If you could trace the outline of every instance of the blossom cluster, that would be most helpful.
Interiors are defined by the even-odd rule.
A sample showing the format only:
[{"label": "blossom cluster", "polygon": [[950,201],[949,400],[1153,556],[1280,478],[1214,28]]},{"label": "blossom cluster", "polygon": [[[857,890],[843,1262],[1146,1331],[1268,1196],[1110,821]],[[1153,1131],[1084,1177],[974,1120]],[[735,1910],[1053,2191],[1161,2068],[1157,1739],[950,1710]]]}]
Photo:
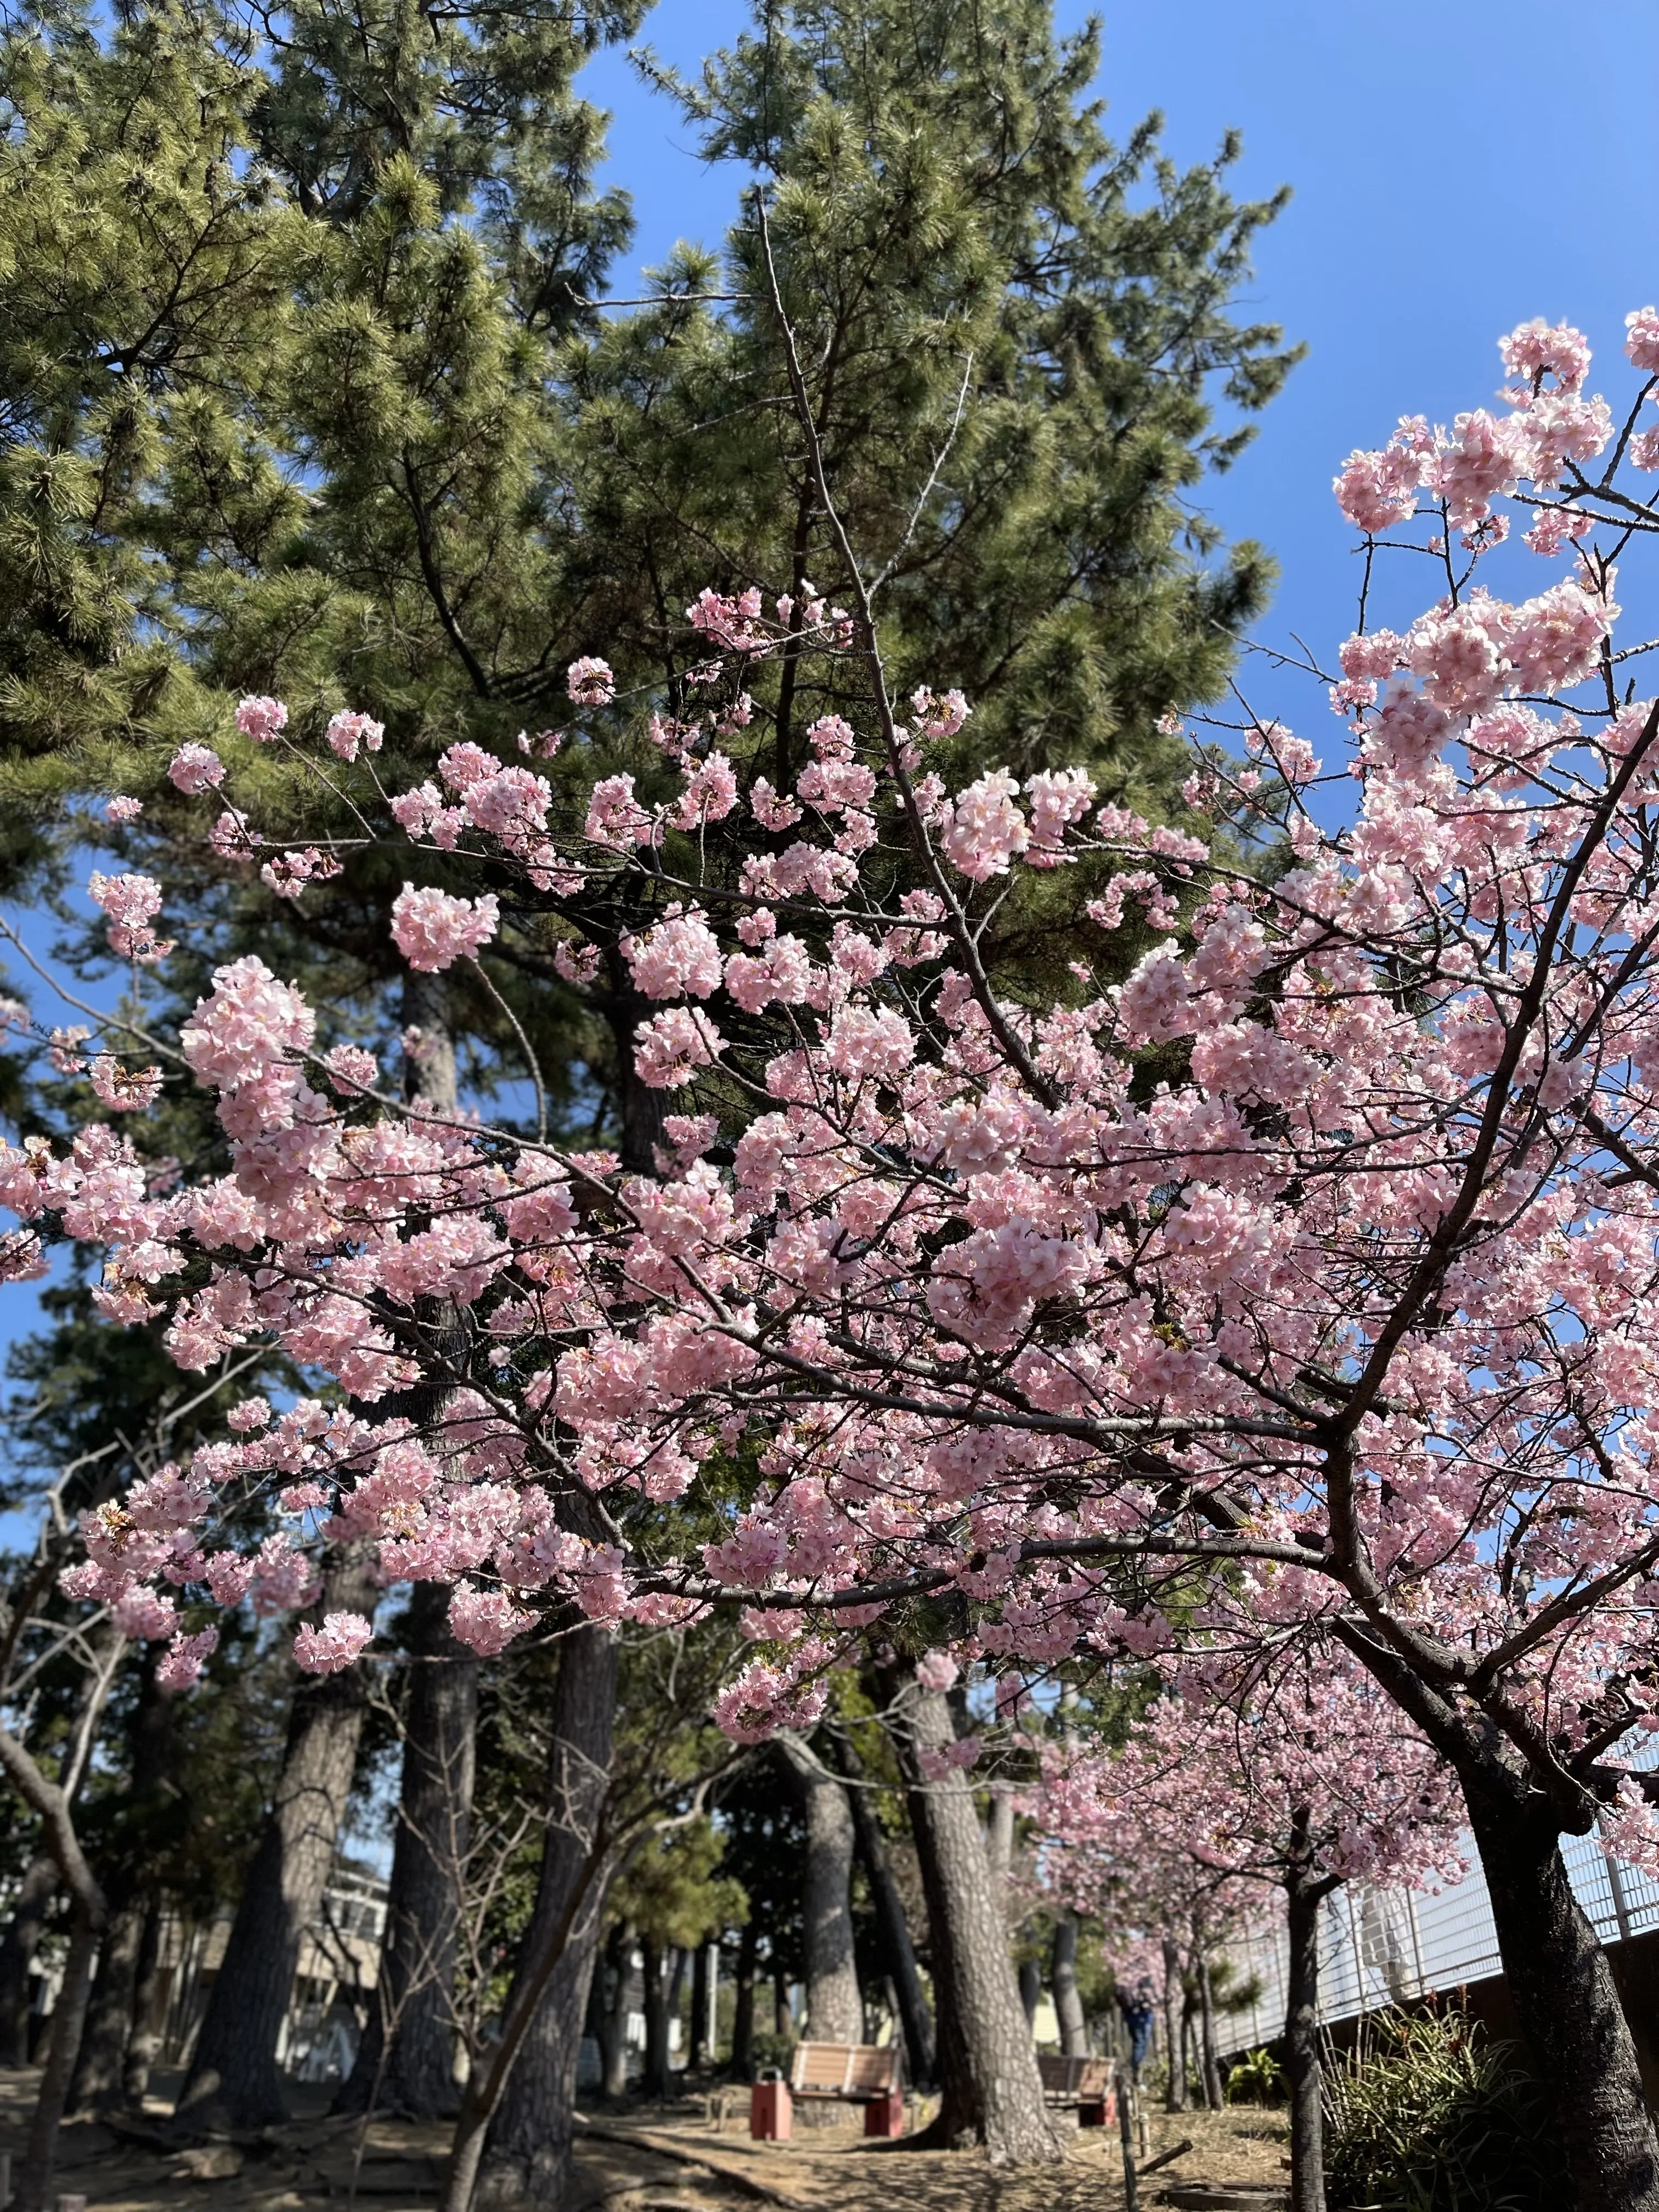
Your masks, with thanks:
[{"label": "blossom cluster", "polygon": [[[659,1620],[726,1603],[792,1626],[722,1696],[720,1723],[738,1735],[807,1723],[836,1637],[914,1592],[955,1592],[974,1624],[958,1658],[1042,1666],[1079,1650],[1167,1660],[1182,1640],[1311,1634],[1337,1604],[1441,1635],[1448,1698],[1467,1698],[1474,1654],[1510,1730],[1565,1753],[1658,1722],[1658,1599],[1659,1143],[1659,710],[1605,680],[1619,611],[1595,538],[1608,505],[1582,465],[1608,446],[1577,333],[1530,325],[1505,343],[1512,411],[1437,434],[1416,423],[1339,480],[1344,507],[1373,532],[1433,502],[1429,526],[1486,530],[1512,482],[1555,494],[1564,572],[1516,600],[1463,580],[1398,629],[1362,631],[1339,655],[1358,813],[1334,830],[1310,811],[1313,749],[1281,725],[1255,723],[1244,769],[1289,854],[1270,882],[1216,842],[1103,801],[1084,771],[992,769],[947,790],[927,753],[968,711],[950,692],[815,721],[790,789],[740,779],[708,709],[649,732],[678,787],[659,799],[627,774],[601,778],[563,820],[546,778],[464,742],[390,809],[415,845],[519,885],[514,901],[407,888],[392,908],[393,941],[416,970],[475,957],[550,917],[539,951],[577,990],[608,963],[647,1006],[632,1040],[637,1083],[675,1096],[652,1170],[363,1093],[368,1061],[319,1055],[316,1010],[256,957],[222,967],[179,1035],[185,1066],[216,1098],[229,1172],[155,1195],[128,1142],[107,1127],[0,1157],[0,1195],[21,1218],[106,1248],[101,1308],[116,1320],[164,1315],[173,1356],[191,1370],[260,1341],[353,1397],[289,1468],[289,1415],[235,1444],[238,1480],[277,1483],[310,1532],[363,1537],[385,1578],[447,1582],[457,1635],[497,1650],[554,1598],[599,1620]],[[211,1446],[121,1528],[89,1529],[86,1598],[141,1609],[176,1583],[223,1602],[304,1601],[299,1543],[236,1588]],[[982,921],[1010,888],[1086,863],[1103,944],[1069,995],[1022,1002],[984,971]],[[745,671],[797,615],[742,596],[699,601],[698,647]],[[577,707],[617,708],[613,671],[588,656],[568,677]],[[1164,935],[1107,981],[1127,901]],[[441,1410],[420,1427],[386,1401],[422,1382]],[[306,1663],[335,1664],[357,1631],[322,1625]],[[146,926],[148,891],[106,893],[117,927]],[[286,729],[281,702],[244,702],[250,735]],[[1659,361],[1658,318],[1636,318],[1632,359]],[[465,1358],[428,1321],[434,1304],[465,1318]],[[665,1549],[665,1504],[696,1540]]]}]

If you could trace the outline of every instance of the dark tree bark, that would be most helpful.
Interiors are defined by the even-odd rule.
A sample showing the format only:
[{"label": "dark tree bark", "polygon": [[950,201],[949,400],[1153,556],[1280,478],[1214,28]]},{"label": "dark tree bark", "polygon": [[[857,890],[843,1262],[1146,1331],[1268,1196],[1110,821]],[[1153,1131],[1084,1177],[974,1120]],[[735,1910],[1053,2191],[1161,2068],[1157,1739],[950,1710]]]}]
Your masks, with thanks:
[{"label": "dark tree bark", "polygon": [[806,1990],[806,2033],[817,2042],[858,2043],[862,2039],[863,2008],[855,1963],[850,1893],[855,1842],[854,1824],[846,1787],[830,1775],[804,1747],[785,1737],[780,1743],[794,1776],[806,1818],[803,1903]]},{"label": "dark tree bark", "polygon": [[580,2029],[599,1948],[612,1848],[606,1823],[612,1762],[617,1657],[615,1640],[605,1626],[583,1623],[565,1635],[551,1717],[547,1826],[537,1899],[503,2013],[500,2039],[467,2085],[455,2134],[443,2212],[471,2212],[475,2200],[482,2206],[559,2207],[569,2184]]},{"label": "dark tree bark", "polygon": [[1574,2212],[1659,2212],[1659,2154],[1634,2045],[1605,1954],[1571,1891],[1559,1848],[1559,1820],[1538,1797],[1527,1803],[1511,1778],[1471,1770],[1460,1776],[1486,1878],[1509,1992],[1551,2106],[1568,2164]]},{"label": "dark tree bark", "polygon": [[1026,1958],[1020,1960],[1018,1971],[1018,1984],[1022,2008],[1024,2014],[1028,2030],[1031,2027],[1042,1996],[1042,1984],[1041,1970],[1035,1959]]},{"label": "dark tree bark", "polygon": [[667,2003],[664,1948],[649,1934],[640,1938],[643,1966],[643,2007],[645,2023],[645,2046],[641,2087],[647,2098],[663,2099],[667,2094]]},{"label": "dark tree bark", "polygon": [[756,1972],[757,1933],[751,1919],[741,1929],[734,1979],[734,1999],[731,2073],[737,2081],[749,2079],[753,2074]]},{"label": "dark tree bark", "polygon": [[1183,2029],[1183,1990],[1179,1948],[1172,1939],[1165,1936],[1162,1946],[1164,1973],[1164,2008],[1168,2074],[1164,2108],[1170,2112],[1184,2111],[1188,2106],[1188,2086]]},{"label": "dark tree bark", "polygon": [[1079,1927],[1076,1915],[1064,1909],[1056,1917],[1052,1946],[1051,1978],[1054,1999],[1059,2027],[1062,2054],[1067,2057],[1088,2056],[1087,2026],[1077,1981]]},{"label": "dark tree bark", "polygon": [[711,1945],[707,1942],[698,1945],[694,1954],[688,2057],[688,2068],[694,2072],[701,2069],[708,2059],[708,2018],[709,2010]]},{"label": "dark tree bark", "polygon": [[[333,1865],[339,1830],[346,1810],[365,1711],[366,1689],[361,1671],[351,1667],[336,1674],[301,1680],[295,1693],[283,1766],[271,1809],[239,1904],[222,1966],[210,1996],[177,2117],[192,2125],[248,2129],[282,2123],[287,2112],[275,2057],[304,1933],[317,1917]],[[377,1593],[367,1575],[360,1547],[334,1553],[326,1567],[319,1615],[337,1610],[371,1613]]]},{"label": "dark tree bark", "polygon": [[23,1875],[11,1917],[0,1943],[0,2065],[15,2069],[29,2063],[30,1974],[46,1923],[59,1887],[58,1870],[51,1853],[42,1851],[31,1859]]},{"label": "dark tree bark", "polygon": [[790,2002],[789,1987],[784,1969],[775,1951],[772,1972],[775,2030],[775,2034],[781,2038],[793,2037],[796,2029]]},{"label": "dark tree bark", "polygon": [[921,1756],[950,1748],[957,1735],[946,1699],[911,1682],[904,1692],[902,1711],[911,1773],[909,1801],[927,1904],[939,2010],[938,2063],[942,2108],[929,2133],[948,2147],[982,2142],[994,2166],[1055,2162],[1065,2154],[1044,2104],[1036,2061],[1009,1954],[1000,1886],[993,1881],[970,1784],[961,1769],[947,1768],[939,1781],[922,1781]]},{"label": "dark tree bark", "polygon": [[354,2065],[335,2102],[337,2112],[386,2110],[418,2121],[453,2115],[459,2110],[453,2003],[459,1914],[471,1826],[476,1761],[478,1661],[448,1632],[447,1589],[420,1583],[411,1599],[410,1638],[412,1660],[398,1820],[376,1998]]},{"label": "dark tree bark", "polygon": [[1309,1838],[1310,1820],[1306,1809],[1298,1809],[1292,1818],[1291,1850],[1285,1881],[1289,1948],[1285,2028],[1291,2109],[1291,2212],[1326,2212],[1322,2133],[1322,2069],[1319,2036],[1317,1925],[1320,1904],[1337,1884],[1316,1870]]},{"label": "dark tree bark", "polygon": [[903,1902],[891,1869],[885,1842],[869,1792],[860,1785],[863,1768],[852,1745],[843,1742],[839,1747],[841,1758],[852,1782],[848,1792],[858,1849],[871,1889],[896,1997],[911,2081],[917,2087],[932,2087],[935,2066],[933,2021],[922,1984]]}]

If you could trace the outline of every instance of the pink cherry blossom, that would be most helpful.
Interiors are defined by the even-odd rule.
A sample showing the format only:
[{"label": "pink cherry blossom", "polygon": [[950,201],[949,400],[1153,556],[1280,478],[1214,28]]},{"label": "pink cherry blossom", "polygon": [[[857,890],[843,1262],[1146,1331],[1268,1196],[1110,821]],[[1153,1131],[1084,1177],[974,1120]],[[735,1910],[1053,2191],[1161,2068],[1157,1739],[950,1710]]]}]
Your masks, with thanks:
[{"label": "pink cherry blossom", "polygon": [[222,784],[226,770],[221,759],[210,747],[196,743],[186,743],[176,751],[167,769],[167,779],[183,793],[193,794]]},{"label": "pink cherry blossom", "polygon": [[294,1646],[294,1659],[301,1670],[315,1675],[338,1673],[353,1664],[374,1637],[373,1622],[356,1613],[339,1611],[328,1613],[319,1626],[303,1624],[296,1633]]},{"label": "pink cherry blossom", "polygon": [[236,707],[234,717],[238,730],[258,743],[273,743],[286,728],[289,718],[288,708],[283,702],[264,695],[251,695],[241,699]]},{"label": "pink cherry blossom", "polygon": [[406,883],[392,908],[392,933],[400,952],[416,972],[430,973],[447,969],[459,957],[472,958],[497,933],[499,903],[494,894],[483,893],[476,901],[447,894],[434,888],[418,889]]}]

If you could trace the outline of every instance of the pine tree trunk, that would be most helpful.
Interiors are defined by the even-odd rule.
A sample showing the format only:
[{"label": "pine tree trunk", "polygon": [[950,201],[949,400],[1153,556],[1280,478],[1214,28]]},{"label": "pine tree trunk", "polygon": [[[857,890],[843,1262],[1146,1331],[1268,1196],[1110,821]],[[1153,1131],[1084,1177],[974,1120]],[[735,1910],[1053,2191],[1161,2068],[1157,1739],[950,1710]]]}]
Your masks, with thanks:
[{"label": "pine tree trunk", "polygon": [[1605,1954],[1572,1893],[1559,1848],[1559,1824],[1550,1813],[1518,1800],[1518,1790],[1478,1771],[1460,1775],[1485,1875],[1508,1989],[1567,2157],[1573,2212],[1659,2212],[1659,2146],[1645,2099],[1636,2051]]},{"label": "pine tree trunk", "polygon": [[791,2007],[788,1985],[783,1967],[774,1952],[773,1976],[775,2033],[781,2039],[793,2038],[795,2033],[795,2024]]},{"label": "pine tree trunk", "polygon": [[148,2094],[150,2072],[161,2048],[162,1911],[159,1898],[148,1899],[135,1984],[132,2019],[123,2070],[124,2104],[130,2110],[140,2110]]},{"label": "pine tree trunk", "polygon": [[144,1901],[136,1898],[112,1912],[102,1941],[70,2095],[70,2112],[90,2116],[118,2109],[125,2101],[125,2067],[147,1917]]},{"label": "pine tree trunk", "polygon": [[985,1830],[986,1850],[993,1877],[1000,1884],[1006,1881],[1011,1867],[1014,1832],[1014,1808],[1012,1790],[1005,1785],[997,1785],[992,1790]]},{"label": "pine tree trunk", "polygon": [[1078,1986],[1076,1966],[1079,1929],[1075,1914],[1064,1909],[1056,1917],[1053,1940],[1051,1978],[1062,2054],[1069,2058],[1088,2056],[1087,2025]]},{"label": "pine tree trunk", "polygon": [[1042,2000],[1042,1984],[1041,1971],[1035,1959],[1024,1958],[1019,1963],[1018,1970],[1018,1984],[1021,2003],[1029,2031],[1032,2026],[1036,2010]]},{"label": "pine tree trunk", "polygon": [[1288,2061],[1291,2111],[1291,2212],[1326,2212],[1322,2134],[1322,2075],[1318,2015],[1318,1916],[1321,1901],[1334,1885],[1314,1874],[1308,1844],[1309,1820],[1305,1810],[1293,1815],[1290,1867],[1285,1884],[1288,1925],[1288,1982],[1285,2034]]},{"label": "pine tree trunk", "polygon": [[[365,1710],[366,1689],[358,1668],[302,1680],[295,1693],[283,1761],[273,1804],[242,1893],[220,1970],[210,1994],[177,2117],[198,2127],[249,2129],[282,2123],[287,2115],[276,2056],[304,1934],[317,1918],[333,1868],[339,1829],[345,1814]],[[377,1593],[367,1576],[358,1547],[330,1559],[319,1613],[341,1609],[371,1613]]]},{"label": "pine tree trunk", "polygon": [[852,1782],[848,1792],[859,1852],[871,1890],[897,2002],[911,2082],[918,2087],[932,2087],[935,2068],[933,2022],[922,1983],[902,1899],[892,1872],[884,1839],[869,1791],[860,1786],[863,1769],[849,1743],[839,1747]]},{"label": "pine tree trunk", "polygon": [[928,1911],[939,2014],[938,2068],[943,2105],[929,2132],[948,2148],[982,2142],[995,2166],[1047,2163],[1065,2155],[1043,2100],[1040,2075],[1010,1956],[1000,1885],[994,1883],[969,1783],[961,1769],[947,1768],[939,1780],[923,1783],[921,1757],[953,1746],[957,1735],[945,1698],[911,1683],[902,1702],[913,1773],[909,1800]]},{"label": "pine tree trunk", "polygon": [[645,2044],[642,2089],[647,2098],[662,2100],[667,2092],[667,2006],[663,1948],[652,1937],[645,1935],[640,1939],[643,1962],[644,1992]]},{"label": "pine tree trunk", "polygon": [[862,2039],[863,2009],[855,1964],[850,1893],[856,1835],[847,1788],[830,1777],[802,1747],[786,1738],[780,1744],[794,1773],[805,1810],[805,1831],[803,1911],[806,1987],[806,2032],[814,2041],[857,2044]]},{"label": "pine tree trunk", "polygon": [[398,1819],[388,1893],[386,1925],[374,2003],[354,2065],[334,2104],[336,2112],[361,2112],[373,2108],[423,2121],[455,2114],[460,2100],[455,2076],[454,1980],[461,1898],[470,1836],[476,1762],[478,1661],[447,1632],[447,1591],[438,1584],[419,1583],[410,1601],[411,1668]]},{"label": "pine tree trunk", "polygon": [[1188,2089],[1183,2036],[1182,2002],[1183,1995],[1178,1946],[1166,1936],[1162,1943],[1164,1978],[1164,2009],[1168,2072],[1165,2099],[1166,2112],[1183,2111],[1188,2108]]},{"label": "pine tree trunk", "polygon": [[30,1972],[50,1910],[60,1881],[55,1861],[49,1853],[38,1853],[27,1866],[0,1948],[0,2065],[14,2069],[29,2064]]},{"label": "pine tree trunk", "polygon": [[1207,1954],[1200,1944],[1197,1950],[1197,1975],[1199,1991],[1201,2061],[1207,2109],[1220,2111],[1224,2102],[1220,2075],[1212,1986]]},{"label": "pine tree trunk", "polygon": [[569,2186],[580,2032],[599,1943],[611,1850],[607,1820],[613,1746],[617,1655],[614,1638],[604,1626],[582,1624],[565,1634],[551,1717],[546,1832],[536,1903],[503,2012],[500,2039],[468,2084],[453,2139],[444,2212],[472,2212],[472,2205],[558,2208]]},{"label": "pine tree trunk", "polygon": [[605,1950],[615,1975],[614,1986],[604,2010],[602,2044],[604,2060],[603,2091],[607,2099],[621,2100],[627,2092],[627,2053],[626,2027],[634,1935],[630,1927],[621,1926],[612,1929]]},{"label": "pine tree trunk", "polygon": [[754,2026],[757,1933],[751,1918],[741,1929],[734,1980],[734,2000],[732,2056],[729,2070],[737,2081],[751,2079],[754,2068]]},{"label": "pine tree trunk", "polygon": [[701,2070],[708,2057],[708,2019],[709,2006],[711,1945],[706,1942],[698,1945],[694,1954],[688,2057],[688,2069],[694,2072]]}]

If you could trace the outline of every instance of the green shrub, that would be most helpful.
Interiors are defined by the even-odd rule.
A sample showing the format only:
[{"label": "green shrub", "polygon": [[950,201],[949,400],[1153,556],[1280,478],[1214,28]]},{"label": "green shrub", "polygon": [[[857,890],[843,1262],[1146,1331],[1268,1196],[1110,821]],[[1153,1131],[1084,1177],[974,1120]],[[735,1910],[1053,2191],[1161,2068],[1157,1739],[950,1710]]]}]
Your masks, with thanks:
[{"label": "green shrub", "polygon": [[1567,2196],[1565,2161],[1540,2117],[1538,2086],[1517,2070],[1510,2045],[1488,2043],[1480,2025],[1458,2010],[1440,2014],[1384,2014],[1371,2023],[1364,2044],[1330,2068],[1327,2080],[1327,2188],[1334,2212],[1559,2212]]},{"label": "green shrub", "polygon": [[1249,2051],[1230,2069],[1224,2088],[1228,2105],[1249,2104],[1263,2105],[1278,2104],[1284,2100],[1288,2085],[1282,2068],[1266,2046]]}]

